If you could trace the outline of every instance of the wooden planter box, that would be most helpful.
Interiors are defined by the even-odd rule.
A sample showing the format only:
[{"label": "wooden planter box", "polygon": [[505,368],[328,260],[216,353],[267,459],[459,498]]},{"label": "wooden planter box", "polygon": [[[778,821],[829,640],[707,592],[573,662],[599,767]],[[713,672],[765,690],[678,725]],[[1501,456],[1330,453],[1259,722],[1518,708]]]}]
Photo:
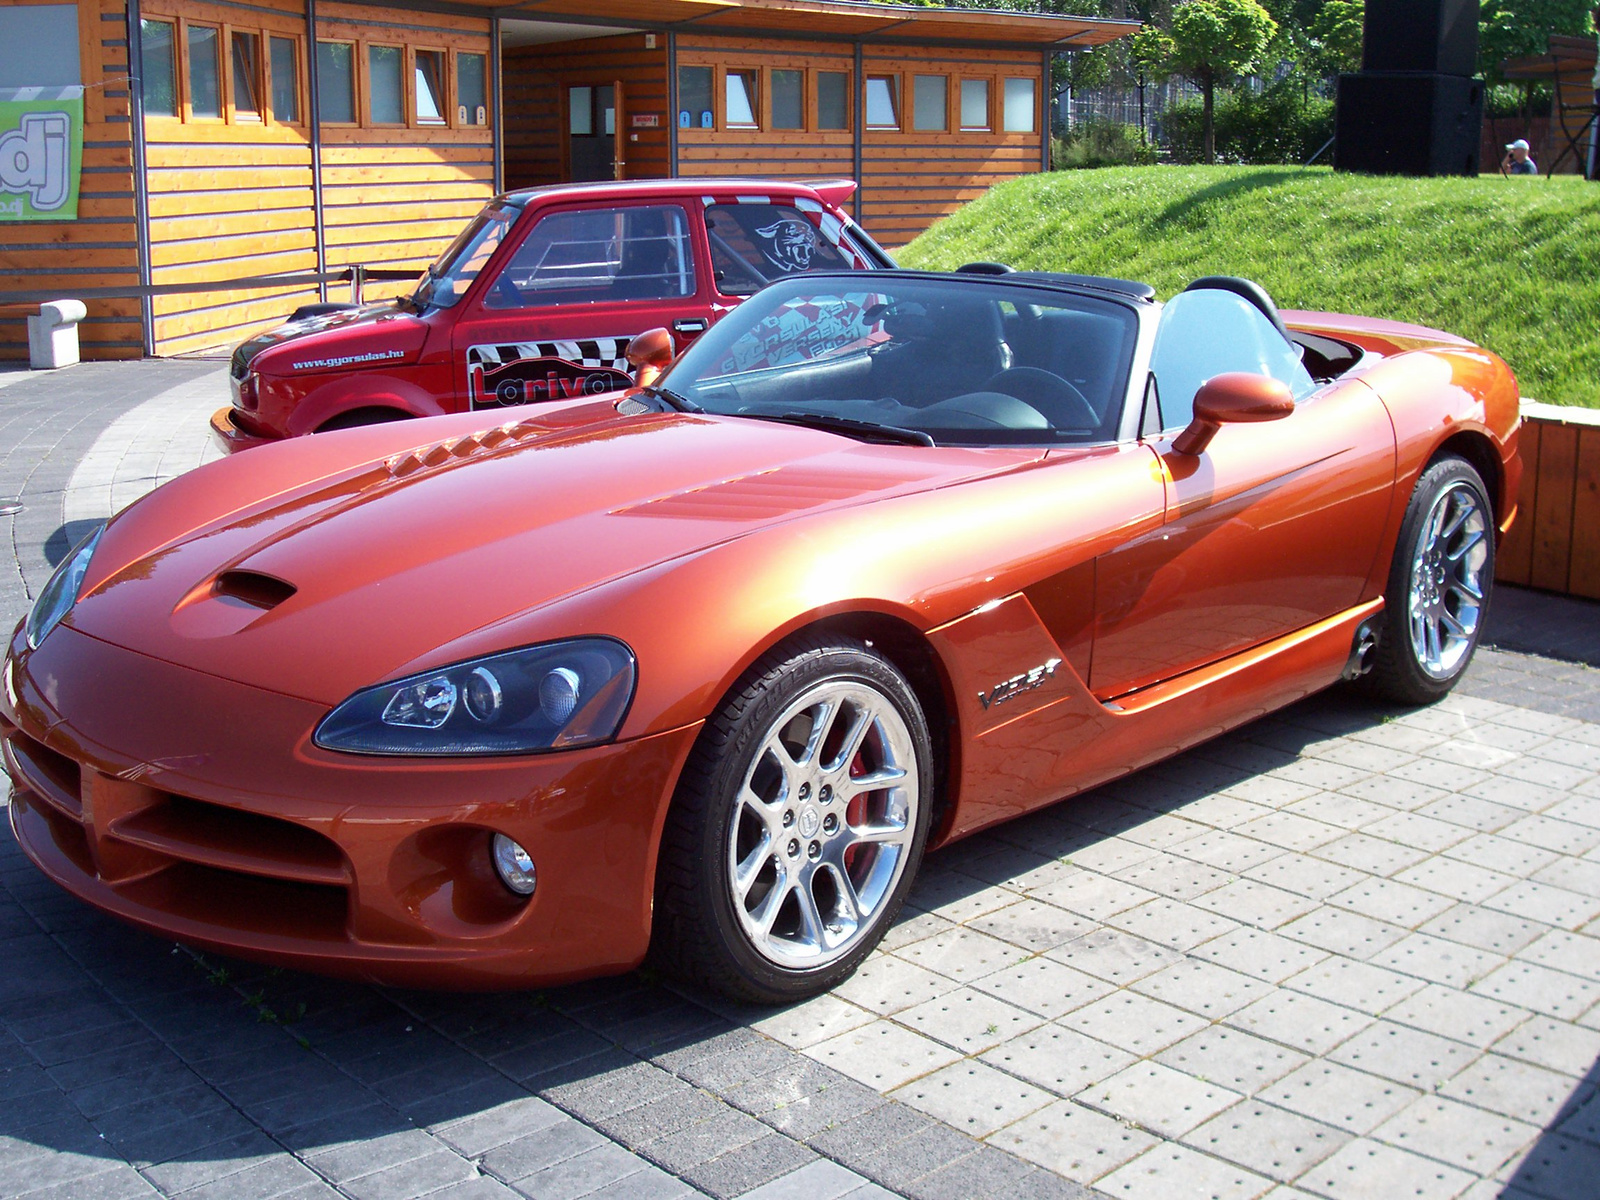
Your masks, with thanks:
[{"label": "wooden planter box", "polygon": [[1519,502],[1519,515],[1501,548],[1496,572],[1498,580],[1593,599],[1600,599],[1600,411],[1524,402],[1520,448],[1524,467]]}]

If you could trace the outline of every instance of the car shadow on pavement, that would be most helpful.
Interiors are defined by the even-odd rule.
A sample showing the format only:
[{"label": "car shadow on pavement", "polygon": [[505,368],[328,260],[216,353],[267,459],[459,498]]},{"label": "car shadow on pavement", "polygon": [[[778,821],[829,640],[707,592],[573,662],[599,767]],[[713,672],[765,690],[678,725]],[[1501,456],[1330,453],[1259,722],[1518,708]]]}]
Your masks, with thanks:
[{"label": "car shadow on pavement", "polygon": [[49,535],[44,543],[43,550],[44,555],[51,568],[59,566],[74,549],[106,521],[86,519],[66,522]]}]

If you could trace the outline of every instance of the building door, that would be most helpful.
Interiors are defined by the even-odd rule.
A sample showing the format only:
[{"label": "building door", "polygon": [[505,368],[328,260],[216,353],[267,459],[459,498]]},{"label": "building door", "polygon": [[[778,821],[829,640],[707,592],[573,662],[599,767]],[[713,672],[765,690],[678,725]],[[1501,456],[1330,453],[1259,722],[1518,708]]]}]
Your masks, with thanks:
[{"label": "building door", "polygon": [[575,182],[604,181],[625,178],[622,150],[622,123],[618,115],[621,107],[622,87],[620,80],[599,86],[587,85],[570,86],[568,90],[569,134],[569,180]]}]

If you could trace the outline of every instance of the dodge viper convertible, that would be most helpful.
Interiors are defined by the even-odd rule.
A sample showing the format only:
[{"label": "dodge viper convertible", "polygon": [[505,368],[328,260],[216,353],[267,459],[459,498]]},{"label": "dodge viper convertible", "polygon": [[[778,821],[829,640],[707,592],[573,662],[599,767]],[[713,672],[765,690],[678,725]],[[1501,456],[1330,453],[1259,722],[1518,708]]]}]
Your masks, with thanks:
[{"label": "dodge viper convertible", "polygon": [[34,864],[71,893],[142,928],[201,947],[310,970],[424,987],[526,987],[627,970],[648,956],[701,986],[753,1001],[786,1001],[831,987],[857,966],[895,918],[926,849],[1084,791],[1347,678],[1393,701],[1422,704],[1445,694],[1465,671],[1484,623],[1497,540],[1512,521],[1519,478],[1516,381],[1497,357],[1449,334],[1391,322],[1285,311],[1247,280],[1205,278],[1162,305],[1139,283],[989,270],[941,275],[891,271],[797,276],[760,291],[675,359],[665,330],[635,339],[639,384],[622,393],[298,438],[198,469],[127,509],[65,560],[9,643],[0,707],[14,833]]}]

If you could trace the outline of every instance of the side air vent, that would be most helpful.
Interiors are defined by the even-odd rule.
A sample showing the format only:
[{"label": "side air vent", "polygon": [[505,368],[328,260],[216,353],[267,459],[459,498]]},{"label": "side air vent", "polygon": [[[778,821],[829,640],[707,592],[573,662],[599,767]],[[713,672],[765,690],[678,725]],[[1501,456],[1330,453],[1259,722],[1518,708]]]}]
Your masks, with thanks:
[{"label": "side air vent", "polygon": [[272,576],[248,570],[229,570],[218,576],[213,586],[213,595],[220,597],[225,597],[264,611],[273,609],[294,595],[297,589],[291,584]]}]

